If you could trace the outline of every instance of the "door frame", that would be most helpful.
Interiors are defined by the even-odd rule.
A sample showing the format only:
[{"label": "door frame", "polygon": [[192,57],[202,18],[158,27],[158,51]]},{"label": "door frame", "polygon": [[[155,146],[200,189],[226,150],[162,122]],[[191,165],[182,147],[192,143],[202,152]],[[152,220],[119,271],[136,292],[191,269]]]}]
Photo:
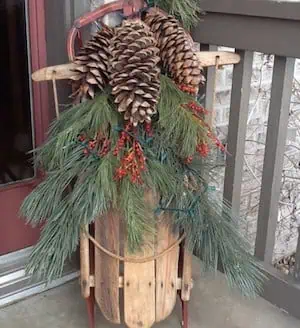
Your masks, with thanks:
[{"label": "door frame", "polygon": [[[77,265],[73,263],[67,263],[62,277],[51,284],[47,284],[43,281],[31,280],[33,279],[25,274],[24,265],[31,252],[32,247],[28,247],[0,257],[0,268],[3,263],[8,267],[6,276],[0,269],[0,308],[9,304],[58,286],[79,277]],[[46,0],[25,0],[27,15],[27,24],[29,67],[29,74],[39,69],[47,66],[46,18],[45,3]],[[33,127],[34,146],[36,147],[42,144],[45,140],[46,132],[50,122],[51,117],[49,99],[49,90],[47,82],[38,83],[30,82],[31,90],[31,104]],[[37,173],[33,178],[6,186],[0,187],[0,192],[14,192],[14,189],[31,190],[43,179]]]},{"label": "door frame", "polygon": [[[47,66],[47,53],[46,30],[46,23],[45,0],[25,0],[26,11],[27,15],[27,27],[29,67],[30,91],[33,128],[33,133],[34,147],[40,146],[45,140],[46,132],[50,123],[49,89],[47,82],[40,82],[38,83],[31,80],[31,74],[37,70]],[[4,192],[10,190],[28,186],[35,186],[42,180],[36,173],[34,177],[26,180],[6,185],[7,186],[0,186],[0,192]]]},{"label": "door frame", "polygon": [[[28,18],[28,27],[30,66],[30,73],[47,66],[47,53],[46,30],[46,23],[45,0],[27,0]],[[45,139],[45,132],[46,132],[50,122],[49,101],[49,91],[47,82],[32,82],[32,104],[34,128],[35,147],[41,145]]]},{"label": "door frame", "polygon": [[[26,20],[27,29],[28,59],[29,78],[31,81],[31,73],[47,65],[46,30],[45,0],[25,0]],[[30,102],[32,117],[32,131],[34,143],[34,147],[40,146],[45,141],[46,132],[50,122],[48,86],[46,82],[41,83],[37,83],[30,81],[30,94],[31,102]],[[12,215],[15,219],[20,205],[19,200],[31,192],[41,181],[41,177],[36,171],[34,177],[18,182],[0,186],[1,200],[9,209],[8,212],[4,209],[1,215],[10,217]],[[16,237],[17,243],[14,248],[14,242],[11,235],[11,229],[8,229],[7,241],[2,240],[3,245],[7,243],[2,254],[13,252],[32,245],[38,240],[39,234],[39,229],[32,229],[24,226],[24,239],[22,239],[22,226],[16,230]],[[10,208],[14,208],[15,215],[12,213]]]}]

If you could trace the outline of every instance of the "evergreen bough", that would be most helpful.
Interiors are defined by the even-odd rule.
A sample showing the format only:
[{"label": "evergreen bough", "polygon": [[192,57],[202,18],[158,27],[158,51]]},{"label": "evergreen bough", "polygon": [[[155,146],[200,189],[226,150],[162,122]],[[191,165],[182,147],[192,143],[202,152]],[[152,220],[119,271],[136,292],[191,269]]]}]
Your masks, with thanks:
[{"label": "evergreen bough", "polygon": [[[237,228],[239,222],[233,216],[229,205],[218,199],[207,188],[210,178],[209,170],[211,162],[194,154],[198,143],[204,142],[212,148],[216,148],[213,139],[209,138],[209,128],[186,107],[194,98],[180,91],[168,77],[161,76],[161,97],[158,107],[159,117],[152,123],[153,133],[149,136],[142,127],[136,130],[134,138],[141,146],[146,159],[146,168],[142,173],[143,184],[133,183],[127,175],[121,180],[115,179],[115,173],[120,164],[121,154],[116,155],[113,151],[118,142],[120,132],[125,130],[123,118],[117,111],[108,90],[94,99],[71,107],[62,113],[60,119],[53,122],[50,128],[47,142],[36,151],[35,163],[37,168],[45,172],[45,179],[25,200],[21,209],[22,215],[27,218],[27,222],[35,226],[43,224],[42,234],[31,255],[27,271],[32,274],[42,277],[49,282],[61,276],[66,261],[78,247],[81,226],[93,223],[97,218],[105,219],[107,213],[113,209],[118,209],[123,215],[126,226],[130,250],[134,252],[143,246],[144,234],[155,233],[155,222],[149,218],[149,211],[158,215],[163,212],[171,213],[174,229],[185,232],[187,245],[203,262],[204,269],[216,271],[221,264],[230,286],[239,288],[244,295],[252,297],[260,292],[264,278],[259,264],[249,252],[250,247]],[[111,143],[111,149],[102,157],[92,151],[86,154],[87,145],[85,141],[80,141],[78,137],[84,134],[86,138],[94,138],[99,130]],[[145,202],[144,193],[150,189],[160,198],[154,208]],[[188,163],[183,159],[194,155],[194,162]]]}]

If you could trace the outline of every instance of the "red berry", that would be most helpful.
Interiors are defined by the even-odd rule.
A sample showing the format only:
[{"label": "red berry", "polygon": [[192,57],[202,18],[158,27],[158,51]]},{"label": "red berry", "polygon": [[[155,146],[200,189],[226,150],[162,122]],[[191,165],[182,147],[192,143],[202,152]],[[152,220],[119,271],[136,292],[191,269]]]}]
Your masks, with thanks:
[{"label": "red berry", "polygon": [[190,156],[186,158],[184,162],[186,163],[184,164],[191,164],[193,160],[193,156]]}]

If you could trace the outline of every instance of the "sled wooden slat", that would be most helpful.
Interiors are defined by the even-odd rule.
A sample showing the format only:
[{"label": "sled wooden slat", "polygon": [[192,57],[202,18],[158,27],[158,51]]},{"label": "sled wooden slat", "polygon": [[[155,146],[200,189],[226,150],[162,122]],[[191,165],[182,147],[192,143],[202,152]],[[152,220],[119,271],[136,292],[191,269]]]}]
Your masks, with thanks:
[{"label": "sled wooden slat", "polygon": [[240,56],[237,54],[233,52],[217,51],[199,51],[201,52],[197,52],[197,56],[200,62],[203,67],[208,67],[215,66],[216,64],[216,59],[217,57],[219,62],[219,66],[236,64],[240,62]]},{"label": "sled wooden slat", "polygon": [[182,285],[181,292],[181,297],[182,301],[188,302],[190,300],[192,287],[192,255],[188,249],[187,247],[184,248],[183,263]]},{"label": "sled wooden slat", "polygon": [[[129,328],[150,328],[155,322],[155,261],[144,263],[142,264],[124,263],[124,302],[125,322]],[[148,256],[154,255],[154,239],[152,245],[145,246],[139,254],[135,254],[135,258],[142,258]],[[125,246],[125,254],[132,256]],[[150,241],[148,241],[149,245]]]},{"label": "sled wooden slat", "polygon": [[89,258],[90,260],[89,249],[89,240],[87,235],[84,229],[88,229],[88,226],[87,228],[83,227],[80,236],[80,278],[82,294],[83,298],[87,299],[90,295],[90,263]]},{"label": "sled wooden slat", "polygon": [[[96,248],[95,249],[95,298],[105,318],[112,323],[119,324],[121,321],[120,315],[119,294],[119,260],[113,258],[107,255]],[[95,223],[95,240],[107,249],[115,254],[119,254],[120,226],[119,228],[120,223],[119,214],[112,210],[107,216],[99,219]]]},{"label": "sled wooden slat", "polygon": [[[126,325],[130,328],[150,328],[155,322],[155,260],[141,264],[137,264],[126,262],[124,264],[124,313]],[[154,256],[155,250],[155,237],[152,235],[145,238],[145,245],[139,253],[132,255],[125,242],[124,255],[129,257],[142,258],[152,256]],[[146,202],[152,207],[156,202],[153,194],[149,192],[145,196]]]},{"label": "sled wooden slat", "polygon": [[43,81],[52,80],[54,77],[56,80],[71,79],[75,79],[78,75],[77,73],[72,70],[78,66],[79,65],[77,65],[73,63],[68,63],[66,64],[58,65],[54,66],[50,66],[45,68],[43,68],[37,71],[32,74],[32,79],[35,81]]},{"label": "sled wooden slat", "polygon": [[[172,251],[156,261],[156,322],[164,321],[172,312],[176,304],[177,292],[178,267],[179,253],[179,246]],[[163,221],[158,225],[157,241],[156,252],[159,253],[166,249],[178,239],[179,235],[178,232],[174,234],[166,213]]]},{"label": "sled wooden slat", "polygon": [[[73,63],[69,63],[60,65],[43,68],[37,71],[32,74],[32,79],[37,82],[42,81],[52,80],[54,78],[58,80],[65,79],[77,79],[78,74],[74,73],[74,69],[77,65]],[[218,51],[216,52],[203,51],[199,52],[196,52],[202,67],[216,66],[216,57],[218,57],[219,66],[236,64],[240,62],[240,56],[237,54],[232,52]]]}]

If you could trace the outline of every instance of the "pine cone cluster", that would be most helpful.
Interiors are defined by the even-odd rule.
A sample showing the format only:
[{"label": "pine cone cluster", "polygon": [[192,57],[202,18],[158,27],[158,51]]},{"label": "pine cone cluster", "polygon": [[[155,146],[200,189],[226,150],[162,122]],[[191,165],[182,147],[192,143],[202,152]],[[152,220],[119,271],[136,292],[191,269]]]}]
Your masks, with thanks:
[{"label": "pine cone cluster", "polygon": [[168,16],[158,9],[153,8],[149,10],[145,17],[145,22],[150,28],[158,42],[158,46],[160,50],[160,55],[162,62],[162,67],[171,77],[178,86],[193,94],[197,94],[199,90],[199,85],[204,82],[201,65],[193,48],[193,44],[184,29],[176,19],[172,16]]},{"label": "pine cone cluster", "polygon": [[129,120],[136,127],[138,123],[151,122],[151,118],[157,111],[156,107],[158,102],[160,87],[160,70],[158,66],[160,59],[158,55],[159,53],[154,36],[149,27],[144,24],[141,20],[129,20],[123,22],[121,27],[116,28],[109,50],[111,54],[110,67],[111,72],[110,81],[112,88],[112,93],[115,97],[115,102],[118,106],[118,111],[124,114],[125,120]]},{"label": "pine cone cluster", "polygon": [[77,73],[74,77],[75,81],[73,85],[75,91],[72,96],[78,102],[86,98],[94,98],[97,91],[102,91],[109,82],[112,87],[112,93],[120,113],[124,113],[125,120],[129,120],[134,126],[144,122],[150,123],[152,115],[156,114],[160,90],[160,66],[168,74],[181,89],[194,95],[198,93],[199,86],[204,80],[202,69],[191,39],[177,20],[172,16],[168,16],[156,8],[152,8],[146,13],[143,21],[139,19],[124,20],[121,26],[114,29],[105,26],[89,41],[80,50],[74,62],[78,66],[73,70]]},{"label": "pine cone cluster", "polygon": [[113,35],[113,30],[107,26],[103,26],[101,30],[79,50],[78,54],[75,59],[74,63],[78,65],[74,70],[77,73],[75,85],[75,92],[71,95],[78,100],[85,98],[94,98],[96,91],[102,91],[109,82],[109,45]]}]

